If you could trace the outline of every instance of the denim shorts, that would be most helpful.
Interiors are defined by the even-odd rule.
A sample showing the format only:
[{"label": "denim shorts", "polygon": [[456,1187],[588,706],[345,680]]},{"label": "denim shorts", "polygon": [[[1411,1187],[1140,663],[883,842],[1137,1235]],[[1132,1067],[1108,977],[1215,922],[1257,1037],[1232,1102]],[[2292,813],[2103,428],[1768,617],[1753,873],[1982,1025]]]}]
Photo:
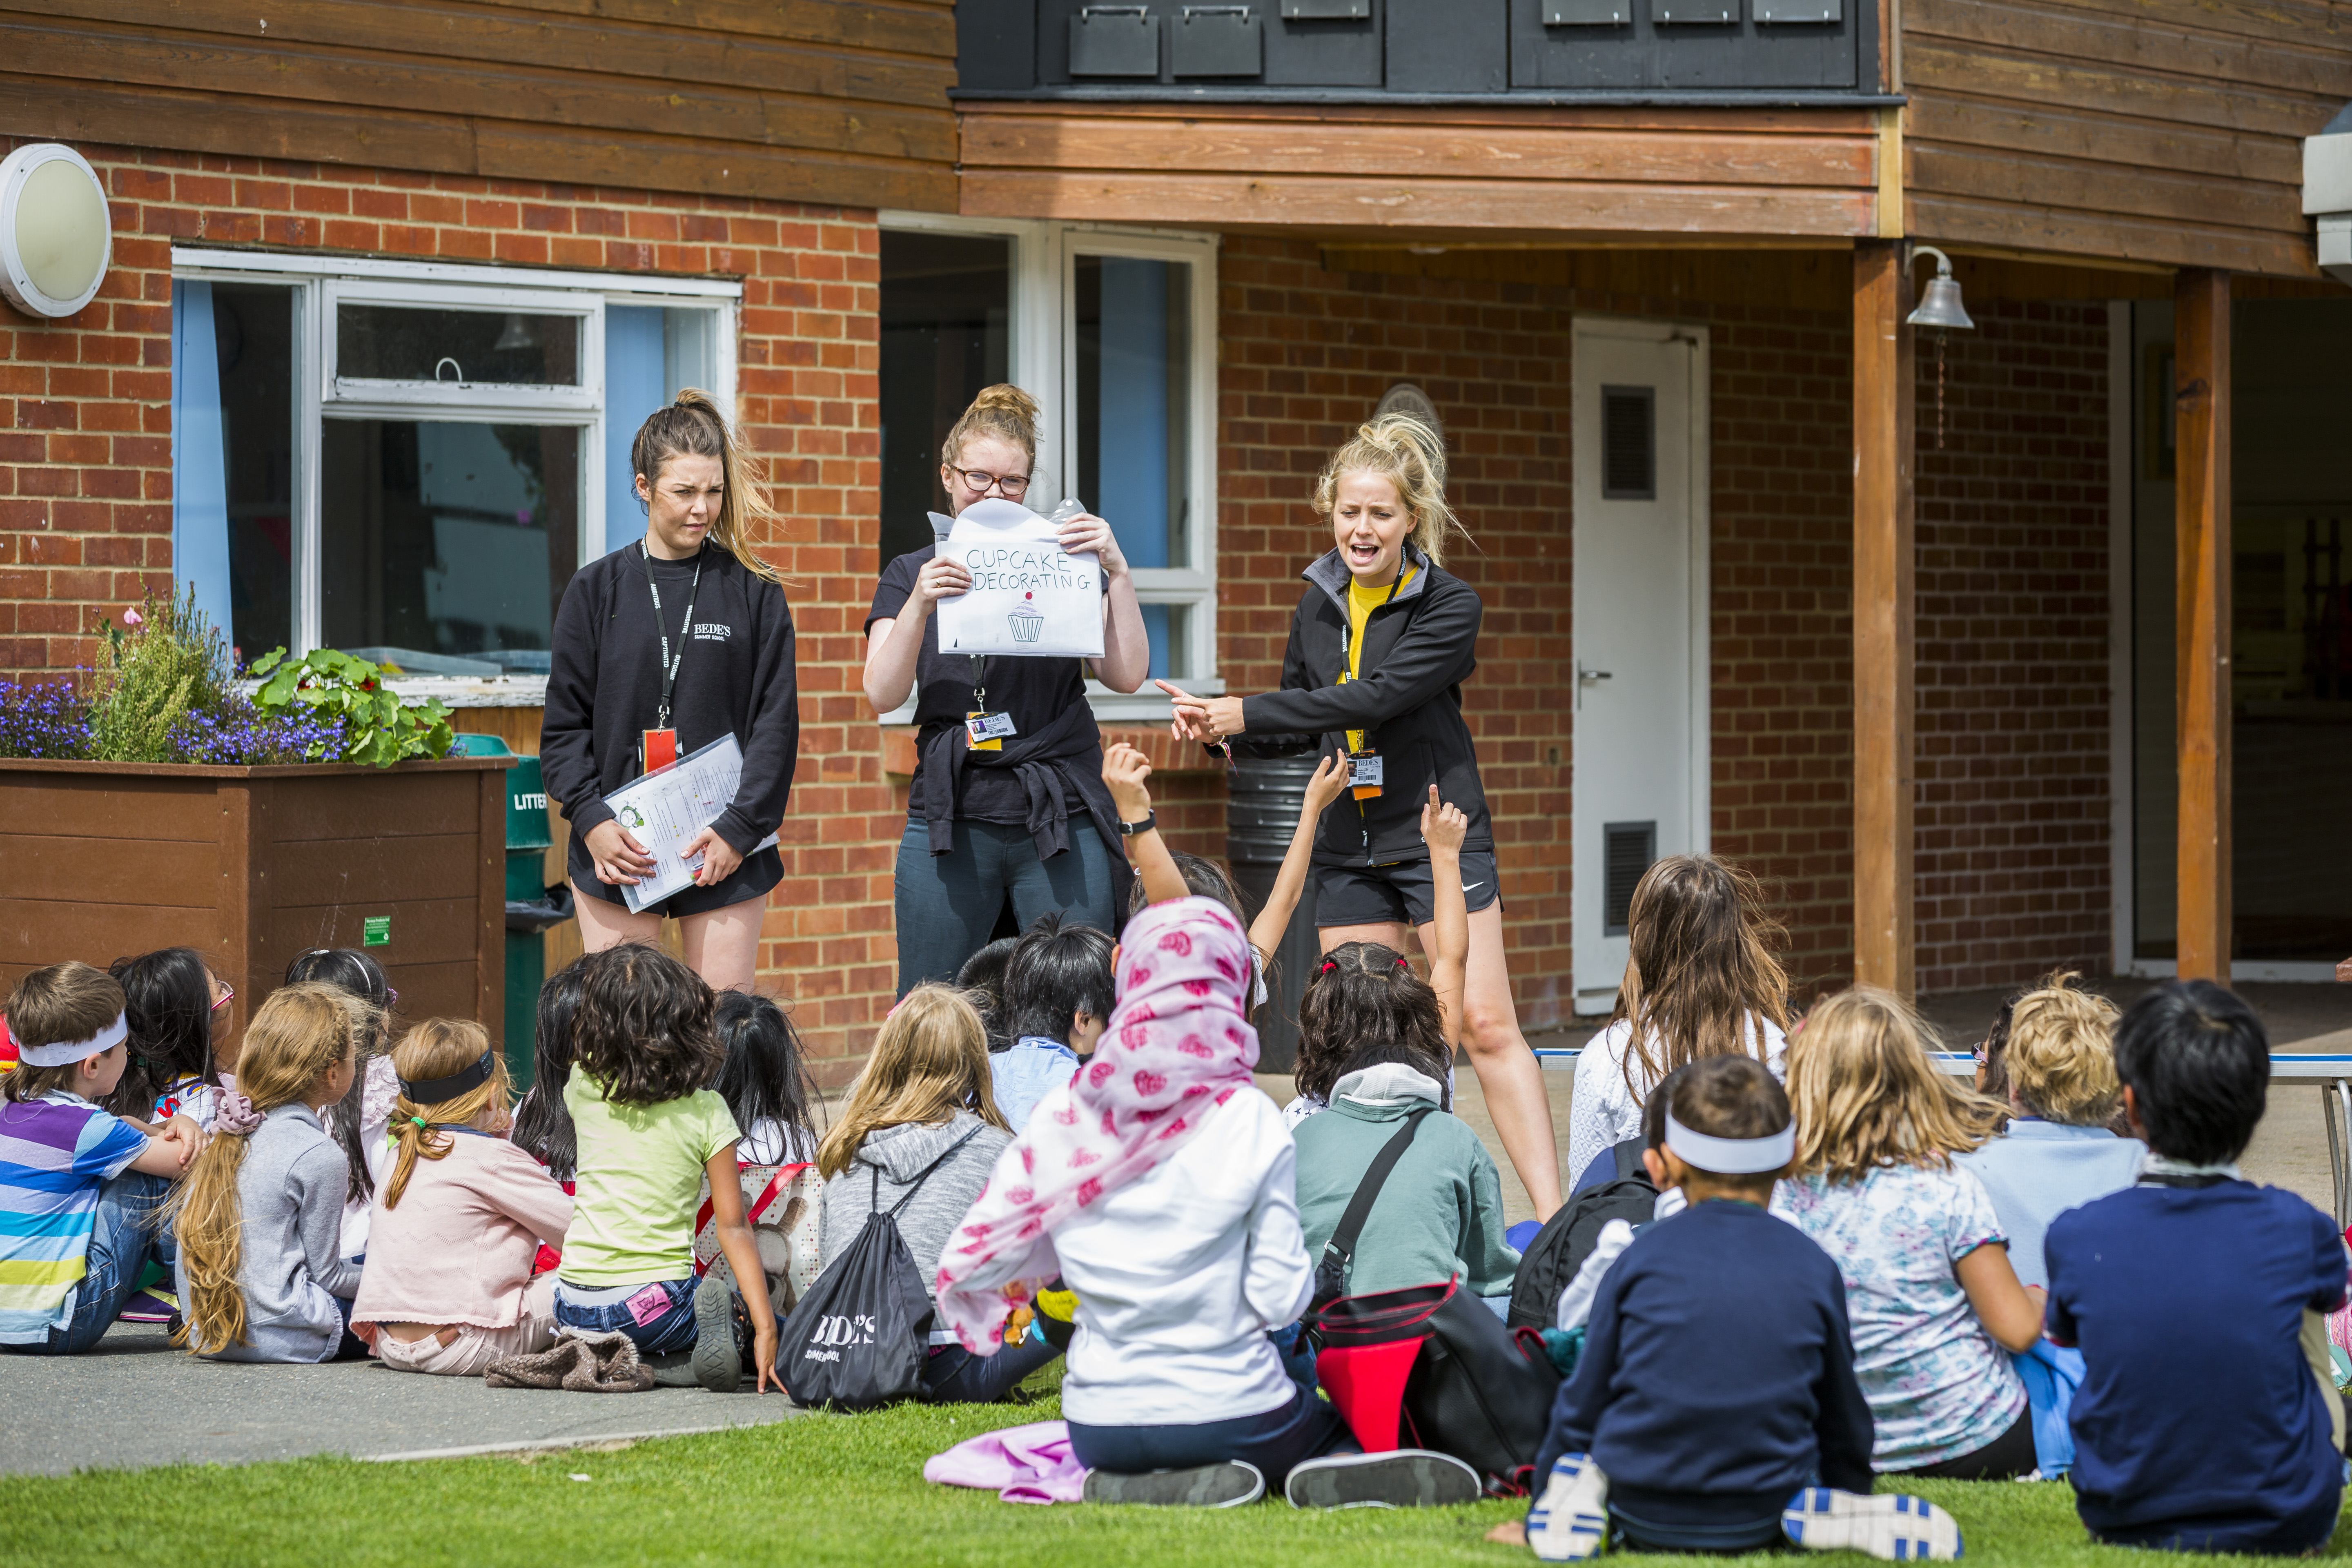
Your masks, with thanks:
[{"label": "denim shorts", "polygon": [[619,1331],[632,1341],[643,1355],[665,1354],[692,1349],[698,1336],[693,1300],[698,1282],[692,1277],[631,1287],[627,1297],[595,1306],[581,1305],[568,1299],[568,1289],[602,1295],[610,1288],[568,1286],[559,1281],[553,1309],[557,1325],[590,1331]]}]

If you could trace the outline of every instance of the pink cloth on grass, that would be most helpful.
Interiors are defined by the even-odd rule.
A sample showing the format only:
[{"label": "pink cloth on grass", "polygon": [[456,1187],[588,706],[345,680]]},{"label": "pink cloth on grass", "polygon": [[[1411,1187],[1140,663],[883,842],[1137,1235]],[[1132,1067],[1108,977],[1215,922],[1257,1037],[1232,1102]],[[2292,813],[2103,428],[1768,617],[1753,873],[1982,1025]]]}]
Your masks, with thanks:
[{"label": "pink cloth on grass", "polygon": [[971,1438],[926,1461],[923,1474],[927,1482],[998,1491],[1002,1501],[1019,1503],[1074,1502],[1082,1500],[1086,1468],[1072,1457],[1066,1422],[1047,1421],[999,1430]]}]

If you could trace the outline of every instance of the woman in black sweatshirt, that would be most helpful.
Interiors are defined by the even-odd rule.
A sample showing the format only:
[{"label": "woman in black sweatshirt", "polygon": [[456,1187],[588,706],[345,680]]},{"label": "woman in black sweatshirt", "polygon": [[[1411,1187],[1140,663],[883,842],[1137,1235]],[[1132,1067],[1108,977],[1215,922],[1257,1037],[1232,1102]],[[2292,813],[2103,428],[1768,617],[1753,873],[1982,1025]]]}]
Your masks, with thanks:
[{"label": "woman in black sweatshirt", "polygon": [[1310,564],[1289,637],[1280,691],[1202,700],[1160,680],[1174,701],[1175,734],[1264,756],[1332,751],[1350,759],[1351,787],[1323,814],[1316,839],[1316,918],[1323,951],[1363,940],[1402,950],[1408,923],[1430,951],[1433,916],[1430,860],[1419,833],[1419,811],[1431,785],[1470,818],[1460,858],[1472,938],[1463,1003],[1464,1042],[1507,1152],[1540,1217],[1548,1217],[1561,1202],[1558,1159],[1541,1071],[1518,1027],[1506,964],[1494,840],[1471,736],[1461,714],[1460,683],[1475,669],[1475,643],[1484,612],[1475,591],[1441,565],[1448,535],[1461,531],[1445,498],[1443,441],[1426,424],[1395,414],[1365,426],[1328,460],[1315,489],[1315,510],[1329,518],[1335,547]]},{"label": "woman in black sweatshirt", "polygon": [[[789,798],[798,746],[794,629],[778,574],[748,547],[745,523],[766,510],[722,415],[709,395],[690,389],[645,421],[631,449],[636,490],[649,515],[646,536],[583,567],[568,584],[556,617],[541,748],[547,790],[563,806],[571,829],[568,861],[588,951],[656,938],[663,915],[678,918],[686,962],[716,989],[748,989],[753,978],[765,895],[782,879],[779,850],[759,846],[778,829]],[[740,786],[729,805],[688,846],[687,858],[702,858],[693,886],[636,913],[627,910],[623,890],[656,869],[652,856],[607,805],[605,796],[645,773],[645,731],[672,730],[677,758],[731,733],[743,752]]]}]

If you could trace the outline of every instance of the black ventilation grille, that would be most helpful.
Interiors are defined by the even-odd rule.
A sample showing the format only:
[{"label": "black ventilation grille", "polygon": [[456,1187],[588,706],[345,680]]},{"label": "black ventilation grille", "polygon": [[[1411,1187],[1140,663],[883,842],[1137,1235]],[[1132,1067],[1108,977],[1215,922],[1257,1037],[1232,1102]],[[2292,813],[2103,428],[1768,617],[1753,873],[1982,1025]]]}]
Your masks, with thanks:
[{"label": "black ventilation grille", "polygon": [[1602,404],[1602,499],[1610,500],[1654,500],[1656,497],[1654,388],[1604,385],[1601,390]]},{"label": "black ventilation grille", "polygon": [[1604,895],[1603,936],[1611,937],[1629,935],[1631,905],[1639,882],[1655,858],[1656,822],[1655,821],[1604,824]]}]

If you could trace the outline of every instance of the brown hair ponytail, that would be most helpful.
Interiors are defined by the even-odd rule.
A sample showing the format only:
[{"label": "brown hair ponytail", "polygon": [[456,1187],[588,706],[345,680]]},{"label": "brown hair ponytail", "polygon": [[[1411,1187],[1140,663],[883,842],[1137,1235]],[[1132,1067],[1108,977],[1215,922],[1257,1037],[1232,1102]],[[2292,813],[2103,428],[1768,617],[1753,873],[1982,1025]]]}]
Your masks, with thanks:
[{"label": "brown hair ponytail", "polygon": [[1035,400],[1023,389],[1009,384],[998,384],[982,389],[948,433],[941,448],[941,463],[952,468],[959,463],[963,448],[971,439],[992,436],[1022,447],[1034,469],[1036,461],[1041,409]]},{"label": "brown hair ponytail", "polygon": [[689,387],[680,392],[674,403],[653,413],[641,426],[631,446],[632,470],[651,488],[658,484],[662,468],[672,457],[688,456],[713,458],[720,464],[723,489],[719,513],[709,535],[755,576],[781,586],[782,580],[775,568],[754,552],[746,535],[750,523],[776,518],[761,487],[764,477],[759,461],[742,448],[716,400],[707,392]]},{"label": "brown hair ponytail", "polygon": [[[393,1110],[391,1131],[398,1148],[383,1193],[383,1207],[393,1210],[405,1192],[418,1160],[439,1161],[455,1148],[456,1138],[433,1129],[444,1124],[473,1124],[489,1110],[504,1117],[510,1106],[509,1085],[504,1058],[492,1052],[485,1028],[468,1020],[430,1019],[411,1028],[392,1052],[394,1066],[404,1086]],[[491,1078],[451,1100],[425,1104],[412,1100],[404,1085],[452,1077],[478,1062],[485,1054],[492,1055]]]},{"label": "brown hair ponytail", "polygon": [[1468,541],[1470,536],[1448,504],[1444,493],[1447,466],[1443,439],[1432,426],[1406,414],[1389,414],[1360,426],[1354,435],[1332,454],[1317,479],[1312,503],[1316,511],[1328,521],[1333,512],[1339,479],[1349,472],[1368,472],[1389,478],[1413,520],[1408,541],[1435,565],[1442,566],[1448,543],[1455,535]]}]

